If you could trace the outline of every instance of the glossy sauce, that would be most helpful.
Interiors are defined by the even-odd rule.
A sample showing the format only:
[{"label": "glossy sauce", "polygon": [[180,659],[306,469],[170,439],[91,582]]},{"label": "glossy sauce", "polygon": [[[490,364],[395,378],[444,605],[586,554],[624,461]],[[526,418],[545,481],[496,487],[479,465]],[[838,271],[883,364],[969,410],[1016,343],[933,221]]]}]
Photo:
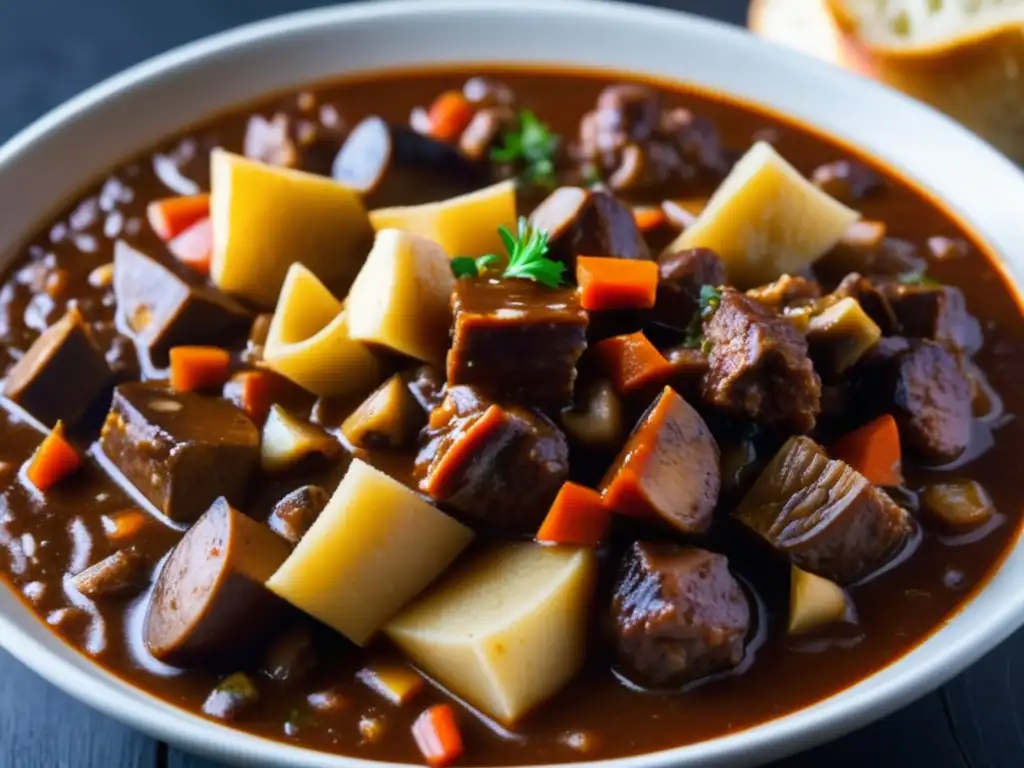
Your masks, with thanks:
[{"label": "glossy sauce", "polygon": [[[785,636],[786,578],[759,553],[723,544],[733,566],[748,587],[757,585],[762,625],[741,670],[682,693],[640,693],[623,683],[597,641],[585,672],[562,693],[528,717],[515,733],[500,732],[482,719],[462,718],[467,750],[473,764],[533,763],[606,758],[673,747],[735,732],[805,707],[854,683],[906,653],[949,617],[986,578],[1015,539],[1020,519],[1019,477],[1024,476],[1024,424],[1013,416],[1024,411],[1024,323],[1011,290],[977,247],[963,257],[929,264],[929,275],[964,290],[968,309],[981,320],[986,343],[975,359],[1002,400],[1003,411],[978,424],[966,471],[989,491],[1000,515],[980,534],[948,538],[924,527],[908,560],[851,589],[860,623],[799,640]],[[120,236],[150,255],[165,251],[144,220],[147,201],[187,191],[172,167],[203,189],[208,188],[207,151],[217,145],[239,152],[250,114],[270,116],[280,109],[329,133],[336,113],[349,127],[370,113],[404,124],[412,107],[428,103],[441,91],[460,87],[469,73],[455,70],[442,73],[403,73],[312,88],[313,98],[282,95],[211,121],[120,168],[78,200],[32,240],[8,276],[0,294],[0,363],[6,371],[41,331],[75,299],[129,373],[134,368],[132,349],[115,336],[112,289],[91,287],[88,274],[112,260],[112,241]],[[97,610],[82,600],[83,613],[60,612],[72,604],[61,578],[113,551],[103,530],[105,516],[136,504],[98,471],[90,468],[50,494],[45,501],[17,478],[18,469],[40,440],[37,431],[14,415],[0,412],[0,485],[0,566],[12,587],[74,644],[116,674],[177,705],[196,711],[220,676],[196,672],[169,674],[142,651],[140,627],[146,594],[126,610]],[[375,759],[421,761],[407,729],[426,704],[448,698],[429,688],[413,705],[396,709],[354,679],[368,658],[325,630],[320,665],[311,682],[293,689],[264,686],[261,703],[237,727],[309,747]],[[728,148],[740,151],[768,130],[778,151],[806,174],[822,163],[850,156],[848,152],[798,127],[707,96],[684,91],[666,91],[666,103],[686,106],[712,119]],[[563,136],[575,136],[580,116],[592,107],[601,87],[624,78],[570,73],[495,71],[517,96]],[[922,245],[931,236],[966,237],[953,221],[882,168],[892,187],[884,194],[859,205],[866,218],[886,221],[889,234]],[[344,462],[325,471],[314,467],[260,489],[248,513],[260,519],[284,492],[312,479],[332,491],[344,470]],[[306,695],[334,686],[348,702],[340,711],[286,723],[292,710],[308,711]],[[156,562],[182,533],[154,518],[138,543]],[[907,473],[909,488],[958,475],[955,468]],[[399,477],[409,477],[409,457],[373,457],[376,464]],[[375,741],[359,723],[370,716],[383,722],[384,735]],[[579,749],[581,731],[593,737],[586,752]],[[380,643],[375,650],[382,659],[391,653]],[[310,163],[330,162],[311,151]],[[49,277],[55,268],[66,272],[63,278]]]}]

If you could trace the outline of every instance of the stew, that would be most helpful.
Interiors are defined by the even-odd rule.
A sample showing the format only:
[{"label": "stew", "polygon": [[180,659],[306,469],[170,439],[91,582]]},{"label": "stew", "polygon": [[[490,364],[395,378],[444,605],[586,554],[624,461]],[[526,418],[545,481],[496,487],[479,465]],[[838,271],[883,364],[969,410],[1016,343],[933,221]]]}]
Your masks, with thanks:
[{"label": "stew", "polygon": [[0,566],[9,585],[65,640],[117,675],[178,706],[251,732],[329,752],[434,765],[563,762],[653,751],[724,735],[812,704],[883,668],[922,641],[981,586],[1014,541],[1020,518],[1016,479],[1024,470],[1023,326],[1016,296],[989,254],[936,203],[890,172],[802,126],[711,94],[625,77],[580,72],[452,69],[376,75],[275,96],[215,118],[115,168],[27,242],[0,287],[0,360],[4,373],[0,434]]}]

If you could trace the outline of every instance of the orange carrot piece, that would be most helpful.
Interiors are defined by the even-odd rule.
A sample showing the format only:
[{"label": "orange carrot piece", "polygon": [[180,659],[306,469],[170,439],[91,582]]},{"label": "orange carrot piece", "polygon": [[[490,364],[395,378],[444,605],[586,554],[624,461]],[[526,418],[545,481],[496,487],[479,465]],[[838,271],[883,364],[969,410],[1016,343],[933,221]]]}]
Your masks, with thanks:
[{"label": "orange carrot piece", "polygon": [[443,768],[456,760],[463,753],[463,740],[452,707],[446,703],[429,707],[417,718],[412,727],[413,738],[430,768]]},{"label": "orange carrot piece", "polygon": [[655,305],[659,274],[658,265],[655,261],[612,258],[578,256],[576,275],[581,292],[580,299],[582,308],[591,311],[626,309],[649,309]]},{"label": "orange carrot piece", "polygon": [[271,408],[280,392],[279,381],[276,374],[261,369],[237,373],[224,385],[223,396],[233,402],[248,415],[251,420],[260,427],[265,422]]},{"label": "orange carrot piece", "polygon": [[210,197],[207,193],[194,195],[165,198],[151,202],[147,207],[147,218],[154,232],[165,242],[170,241],[201,219],[208,217],[210,212]]},{"label": "orange carrot piece", "polygon": [[902,472],[900,439],[897,425],[893,416],[886,414],[839,438],[832,447],[832,456],[845,462],[865,476],[874,485],[891,487],[900,485],[903,481]]},{"label": "orange carrot piece", "polygon": [[641,331],[631,334],[618,336],[605,339],[594,346],[593,353],[609,376],[619,394],[627,395],[649,387],[660,386],[669,380],[674,374],[674,367],[654,346]]},{"label": "orange carrot piece", "polygon": [[51,431],[43,440],[31,458],[26,470],[26,477],[39,491],[46,491],[77,470],[81,462],[78,451],[65,439],[63,423],[58,421]]},{"label": "orange carrot piece", "polygon": [[213,249],[212,224],[210,217],[206,217],[195,222],[168,242],[168,247],[172,254],[181,262],[204,276],[209,275]]},{"label": "orange carrot piece", "polygon": [[438,96],[428,110],[428,115],[431,137],[440,141],[453,141],[459,137],[472,119],[475,111],[473,106],[459,91],[446,91]]},{"label": "orange carrot piece", "polygon": [[146,515],[138,509],[126,509],[103,518],[103,526],[110,541],[119,542],[132,538],[140,532],[146,523]]},{"label": "orange carrot piece", "polygon": [[172,389],[183,392],[207,389],[221,385],[229,379],[230,356],[227,351],[218,347],[206,346],[180,346],[170,349],[170,381]]},{"label": "orange carrot piece", "polygon": [[603,504],[600,493],[590,488],[567,481],[559,491],[536,535],[537,541],[545,543],[596,547],[607,534],[611,521],[610,511]]},{"label": "orange carrot piece", "polygon": [[499,405],[491,405],[466,431],[458,440],[453,443],[438,464],[434,465],[421,486],[426,493],[435,498],[442,498],[446,495],[449,484],[453,482],[460,471],[469,464],[473,457],[487,442],[496,433],[506,428],[508,423],[508,415]]},{"label": "orange carrot piece", "polygon": [[634,218],[637,226],[640,231],[645,233],[653,231],[667,222],[667,217],[664,211],[659,207],[638,206],[633,209]]}]

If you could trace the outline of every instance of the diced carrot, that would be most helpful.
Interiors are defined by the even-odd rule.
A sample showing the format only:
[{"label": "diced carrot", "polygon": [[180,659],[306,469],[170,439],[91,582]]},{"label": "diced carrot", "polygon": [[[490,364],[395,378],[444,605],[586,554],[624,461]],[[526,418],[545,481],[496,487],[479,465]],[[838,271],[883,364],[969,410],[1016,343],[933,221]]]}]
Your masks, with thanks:
[{"label": "diced carrot", "polygon": [[65,438],[63,425],[59,420],[51,431],[43,440],[30,460],[26,472],[27,479],[40,491],[46,491],[71,474],[79,467],[81,460],[77,451]]},{"label": "diced carrot", "polygon": [[132,538],[140,532],[146,523],[146,515],[138,509],[126,509],[103,518],[103,526],[110,541],[119,542]]},{"label": "diced carrot", "polygon": [[638,206],[633,209],[634,217],[636,224],[640,231],[646,233],[658,228],[667,221],[667,217],[664,211],[659,207]]},{"label": "diced carrot", "polygon": [[628,395],[643,389],[660,386],[669,380],[674,374],[674,367],[654,346],[641,331],[631,334],[612,337],[600,342],[594,346],[593,352],[608,375],[619,394]]},{"label": "diced carrot", "polygon": [[279,376],[269,371],[254,370],[236,373],[224,386],[223,396],[233,402],[248,415],[253,422],[260,426],[265,422],[270,410],[281,390]]},{"label": "diced carrot", "polygon": [[426,710],[417,718],[412,727],[413,738],[430,768],[442,768],[454,762],[463,752],[463,741],[452,707],[446,704],[434,705]]},{"label": "diced carrot", "polygon": [[444,455],[425,478],[421,487],[427,494],[435,498],[445,498],[448,486],[489,441],[506,429],[508,422],[508,415],[499,405],[491,405],[448,449]]},{"label": "diced carrot", "polygon": [[218,347],[206,346],[181,346],[170,349],[170,382],[173,389],[180,392],[194,391],[219,386],[228,380],[230,367],[230,356],[227,351]]},{"label": "diced carrot", "polygon": [[654,306],[657,292],[659,272],[658,264],[653,261],[643,260],[579,256],[577,260],[576,276],[581,291],[580,300],[582,308],[591,311],[626,309],[648,309]]},{"label": "diced carrot", "polygon": [[154,232],[165,242],[172,240],[200,219],[209,217],[210,209],[210,197],[207,193],[194,195],[165,198],[151,202],[147,207],[147,217]]},{"label": "diced carrot", "polygon": [[902,484],[901,448],[898,427],[892,415],[886,414],[841,437],[832,447],[832,453],[834,457],[843,461],[862,474],[875,485],[891,487]]},{"label": "diced carrot", "polygon": [[213,248],[212,223],[210,218],[206,217],[195,222],[168,242],[168,247],[172,254],[181,262],[204,276],[209,275]]},{"label": "diced carrot", "polygon": [[428,115],[430,127],[430,136],[440,141],[453,141],[458,138],[474,116],[475,111],[473,106],[459,91],[448,91],[439,95],[428,110]]},{"label": "diced carrot", "polygon": [[597,546],[606,535],[611,521],[610,512],[604,505],[598,492],[590,488],[571,482],[565,482],[557,495],[536,535],[537,542],[593,547]]}]

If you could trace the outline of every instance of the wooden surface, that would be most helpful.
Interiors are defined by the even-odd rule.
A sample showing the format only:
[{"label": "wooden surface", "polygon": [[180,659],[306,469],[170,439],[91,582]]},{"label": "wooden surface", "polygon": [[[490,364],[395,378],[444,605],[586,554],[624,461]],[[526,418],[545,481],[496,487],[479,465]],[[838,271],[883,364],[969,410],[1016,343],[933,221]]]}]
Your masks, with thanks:
[{"label": "wooden surface", "polygon": [[[149,56],[184,42],[254,19],[323,3],[295,0],[177,0],[172,4],[145,0],[0,0],[0,142],[47,110],[99,80]],[[775,768],[904,768],[915,766],[934,768],[1020,768],[1024,763],[1024,631],[947,686],[894,715],[845,738],[778,764]],[[65,696],[0,651],[0,768],[218,768],[213,764],[153,741]],[[747,0],[658,0],[653,4],[684,9],[741,25]]]}]

